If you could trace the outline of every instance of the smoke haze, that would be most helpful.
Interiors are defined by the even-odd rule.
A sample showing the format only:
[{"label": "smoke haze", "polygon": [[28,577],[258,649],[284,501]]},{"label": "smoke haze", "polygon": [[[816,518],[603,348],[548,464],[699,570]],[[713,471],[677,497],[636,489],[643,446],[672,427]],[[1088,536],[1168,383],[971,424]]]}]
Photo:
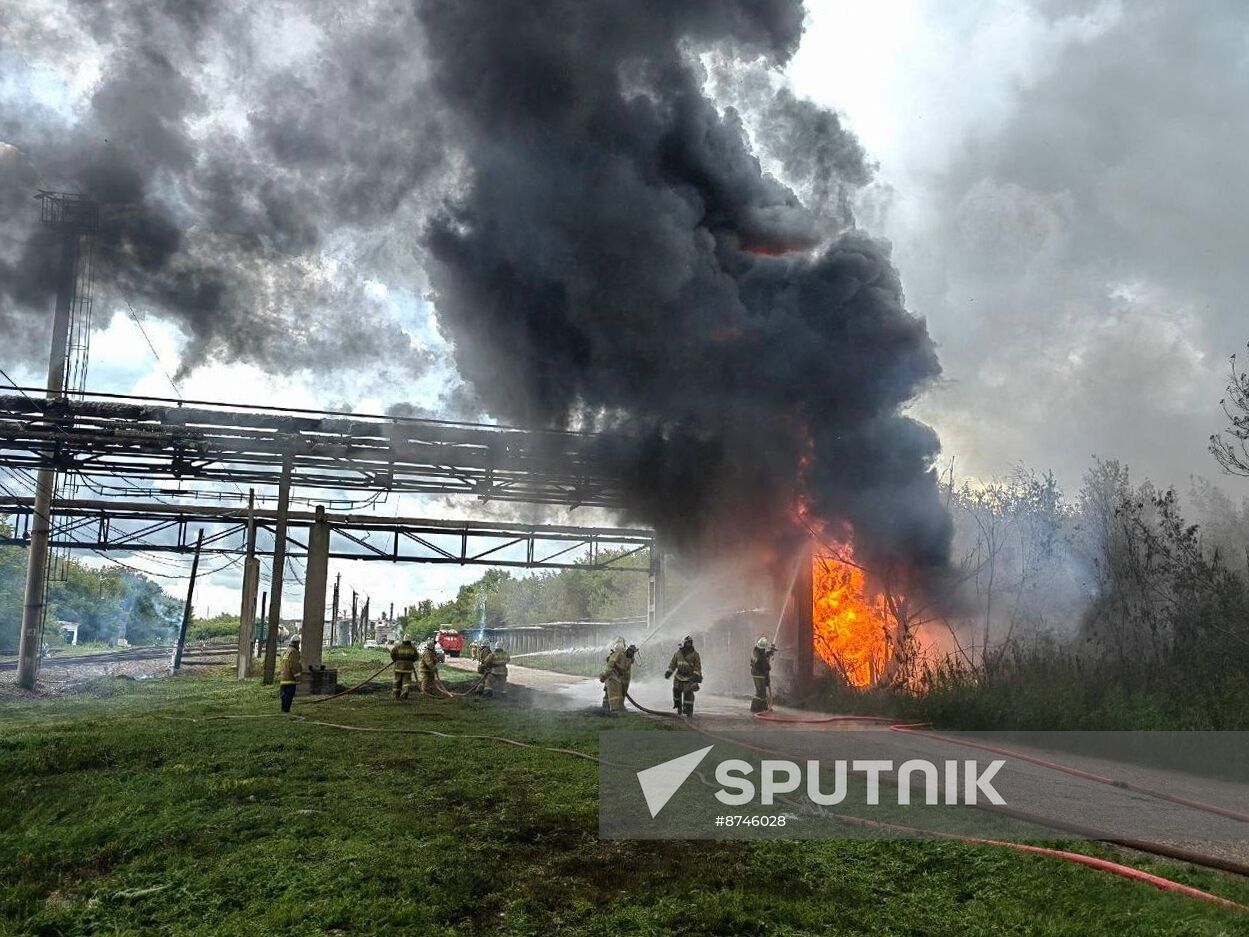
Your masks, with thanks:
[{"label": "smoke haze", "polygon": [[[33,187],[88,189],[105,204],[99,243],[102,299],[172,318],[190,339],[181,368],[242,360],[281,372],[356,364],[387,365],[410,380],[432,365],[427,351],[369,294],[367,277],[396,277],[416,291],[429,289],[464,385],[447,390],[455,415],[485,414],[523,424],[595,429],[632,487],[630,519],[653,523],[682,547],[724,553],[750,542],[773,548],[798,535],[792,513],[801,502],[822,520],[852,526],[862,549],[876,558],[939,567],[951,535],[932,469],[938,437],[900,411],[941,372],[923,321],[907,312],[888,246],[856,229],[850,205],[872,172],[861,147],[834,115],[776,85],[776,72],[798,49],[805,11],[793,0],[654,2],[430,2],[376,3],[328,13],[294,3],[234,9],[194,3],[31,4],[4,26],[0,196],[11,220],[0,250],[0,326],[38,359],[52,286],[46,244],[25,204]],[[81,76],[51,76],[39,66],[41,49],[93,64]]]}]

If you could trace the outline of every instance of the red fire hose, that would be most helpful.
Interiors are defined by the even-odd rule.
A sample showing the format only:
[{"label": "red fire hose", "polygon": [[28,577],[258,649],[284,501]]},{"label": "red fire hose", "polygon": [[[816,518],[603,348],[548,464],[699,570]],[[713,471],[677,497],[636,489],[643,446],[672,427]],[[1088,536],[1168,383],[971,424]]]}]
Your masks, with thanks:
[{"label": "red fire hose", "polygon": [[[929,836],[938,835],[944,838],[976,845],[989,845],[1067,861],[1143,883],[1156,888],[1239,911],[1249,911],[1249,907],[1191,886],[1120,863],[1069,851],[1005,841],[985,839],[955,834],[940,834],[888,824],[878,824]],[[867,716],[784,717],[769,711],[754,714],[755,718],[768,722],[798,724],[822,724],[854,722],[891,723],[887,718]],[[709,731],[674,713],[654,710],[640,704],[627,693],[625,698],[640,711],[656,716],[677,719],[694,731],[711,738],[741,743]],[[1198,864],[1203,857],[1171,849],[1160,844],[1133,841],[1132,847],[1142,851],[1179,858]],[[890,730],[927,735],[931,733],[917,732],[926,724],[890,724]],[[874,822],[854,817],[834,815],[837,819],[856,824],[870,824]],[[1119,786],[1119,782],[1104,778],[1107,783]],[[996,750],[1013,756],[1018,753]],[[1207,863],[1220,868],[1223,863]],[[1244,871],[1238,865],[1231,871]],[[1216,808],[1216,812],[1223,812],[1222,808]]]},{"label": "red fire hose", "polygon": [[1008,749],[980,742],[953,737],[922,730],[919,726],[907,725],[890,725],[891,731],[916,735],[1003,755],[1078,778],[1119,788],[1180,805],[1222,816],[1249,824],[1249,814],[1216,805],[1190,799],[1159,790],[1104,776]]},{"label": "red fire hose", "polygon": [[892,721],[882,717],[855,715],[840,715],[821,717],[795,717],[781,716],[771,709],[753,713],[754,717],[761,721],[782,724],[821,724],[853,722],[888,723]]}]

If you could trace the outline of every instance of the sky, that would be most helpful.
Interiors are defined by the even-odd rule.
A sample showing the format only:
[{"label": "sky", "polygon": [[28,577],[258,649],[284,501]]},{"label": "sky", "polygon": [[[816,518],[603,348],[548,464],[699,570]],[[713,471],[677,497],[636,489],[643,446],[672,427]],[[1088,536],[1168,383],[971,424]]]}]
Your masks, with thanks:
[{"label": "sky", "polygon": [[[982,481],[1022,467],[1053,472],[1072,491],[1093,456],[1122,459],[1138,477],[1185,488],[1191,475],[1218,476],[1206,439],[1219,428],[1228,357],[1249,341],[1249,319],[1239,298],[1249,293],[1246,146],[1249,135],[1249,7],[1239,2],[892,0],[870,3],[810,0],[802,44],[772,83],[840,114],[876,170],[852,198],[858,226],[890,242],[911,312],[926,318],[944,373],[910,408],[941,436],[940,464]],[[420,115],[386,99],[387,73],[366,112],[343,111],[319,146],[353,146],[363,185],[348,207],[311,201],[308,210],[341,222],[311,247],[237,270],[255,311],[208,335],[178,283],[135,275],[97,311],[89,383],[94,390],[227,401],[375,412],[405,402],[433,414],[464,416],[463,389],[408,232],[425,217],[421,194],[445,171]],[[352,72],[325,43],[332,24],[311,20],[292,5],[275,3],[247,23],[246,53],[180,38],[198,76],[183,100],[152,100],[151,121],[186,121],[192,141],[270,133],[263,116],[310,92],[327,98]],[[68,27],[63,3],[31,3],[17,23],[0,26],[0,184],[35,184],[15,145],[37,108],[41,125],[71,133],[109,69],[109,46],[83,38],[104,28],[88,18]],[[450,596],[481,570],[336,562],[331,569],[382,607]],[[0,304],[0,365],[21,384],[40,384],[42,326]],[[262,185],[238,197],[259,237],[299,237],[291,206],[269,203]],[[238,579],[232,572],[214,576],[198,590],[197,612],[236,611]],[[266,84],[263,98],[239,78],[237,54],[260,77],[290,68],[315,77],[300,87]],[[398,154],[415,167],[393,191],[371,192],[367,173],[390,173]],[[413,128],[391,151],[371,141],[370,120]],[[43,57],[47,36],[63,34],[86,51],[72,61]],[[388,509],[407,514],[447,513],[446,507],[395,498]],[[420,53],[389,67],[421,81]],[[167,152],[152,152],[166,170],[185,157],[171,138]],[[13,213],[28,206],[11,200],[0,233],[13,237]],[[134,129],[137,119],[124,108],[108,127]],[[324,310],[309,336],[300,308]],[[1222,480],[1233,495],[1249,495],[1243,480]],[[300,596],[291,590],[283,614],[296,615]],[[211,251],[211,233],[200,233],[195,250]],[[328,287],[307,293],[308,279]],[[217,179],[221,190],[245,187]]]}]

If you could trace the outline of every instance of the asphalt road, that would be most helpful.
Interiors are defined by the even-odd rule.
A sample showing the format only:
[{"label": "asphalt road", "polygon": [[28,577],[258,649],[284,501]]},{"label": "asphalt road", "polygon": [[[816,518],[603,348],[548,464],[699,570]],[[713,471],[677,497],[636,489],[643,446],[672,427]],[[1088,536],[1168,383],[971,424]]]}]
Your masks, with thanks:
[{"label": "asphalt road", "polygon": [[[965,807],[951,808],[938,815],[922,809],[914,813],[917,828],[1023,840],[1062,839],[1140,840],[1183,848],[1211,857],[1249,863],[1249,822],[1191,805],[1178,804],[1124,785],[1161,792],[1241,814],[1249,814],[1249,784],[1101,757],[1030,747],[1017,736],[1002,742],[989,733],[901,732],[879,723],[780,724],[759,722],[749,713],[749,700],[699,692],[693,727],[730,746],[736,741],[802,763],[813,758],[828,766],[837,760],[874,759],[891,761],[895,767],[915,758],[935,763],[975,760],[983,768],[996,758],[1005,761],[993,784],[1007,803],[1007,815]],[[540,692],[553,708],[593,709],[602,697],[602,686],[594,679],[513,665],[509,665],[509,682]],[[671,705],[667,681],[650,681],[630,687],[631,696],[661,712]],[[1020,755],[1107,778],[1115,783],[1104,783],[1020,758],[976,748],[966,743],[993,744]],[[790,719],[821,719],[830,715],[779,707],[775,714]],[[447,667],[475,670],[475,661],[447,660]],[[916,804],[922,799],[922,788],[913,777]]]}]

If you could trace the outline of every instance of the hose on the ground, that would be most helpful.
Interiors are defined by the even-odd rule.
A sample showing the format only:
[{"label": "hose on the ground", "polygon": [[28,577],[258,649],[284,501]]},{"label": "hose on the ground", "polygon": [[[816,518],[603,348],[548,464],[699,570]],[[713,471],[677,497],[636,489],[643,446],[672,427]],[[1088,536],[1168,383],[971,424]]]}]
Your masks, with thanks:
[{"label": "hose on the ground", "polygon": [[390,661],[367,678],[351,688],[338,692],[330,696],[321,697],[304,700],[296,700],[295,702],[299,704],[314,704],[321,703],[336,699],[354,692],[362,688],[375,678],[386,670],[393,666],[394,662]]},{"label": "hose on the ground", "polygon": [[[973,844],[997,846],[1072,862],[1147,884],[1156,888],[1238,910],[1249,911],[1249,907],[1196,888],[1119,863],[1063,850],[950,834],[949,838]],[[494,741],[518,747],[536,749],[570,756],[620,768],[632,767],[606,761],[596,756],[570,749],[538,745],[501,736],[441,732],[437,730],[406,727],[388,728],[355,726],[295,716],[289,717],[310,724],[350,731],[417,734],[443,738],[463,738]],[[1177,858],[1203,865],[1210,865],[1213,857],[1200,856],[1157,844],[1136,842],[1132,848]],[[762,721],[804,723],[821,723],[867,721],[881,722],[881,717],[837,716],[802,719],[774,716],[766,718],[764,713],[755,713]],[[712,738],[725,739],[696,725],[680,714],[654,710],[639,703],[627,692],[627,700],[640,711],[658,717],[676,719],[694,731]],[[331,696],[309,702],[325,702],[354,692],[390,667],[390,662],[358,685]],[[1249,868],[1232,862],[1214,866],[1249,875]],[[897,726],[897,731],[915,731],[913,726]],[[839,820],[853,821],[860,819],[835,815]],[[220,716],[206,718],[250,718],[246,716]],[[1131,841],[1112,841],[1124,845]]]},{"label": "hose on the ground", "polygon": [[899,724],[883,717],[854,715],[801,718],[781,716],[770,710],[753,714],[757,720],[779,724],[820,724],[858,722],[887,724],[890,731],[910,734],[999,754],[1085,780],[1110,786],[1249,824],[1249,814],[1122,780],[1108,777],[1006,748],[929,731],[927,723]]},{"label": "hose on the ground", "polygon": [[888,723],[892,721],[882,717],[854,715],[839,715],[820,717],[792,717],[782,716],[770,709],[753,713],[754,718],[760,721],[782,724],[820,724],[854,722]]},{"label": "hose on the ground", "polygon": [[203,721],[275,718],[349,731],[392,734],[416,734],[448,739],[464,739],[493,741],[517,747],[534,749],[566,755],[613,767],[630,769],[630,766],[604,760],[594,755],[572,749],[542,745],[501,736],[470,733],[450,733],[437,730],[408,727],[390,727],[362,726],[317,720],[302,716],[277,713],[259,714],[223,714],[200,717],[185,717],[185,721]]},{"label": "hose on the ground", "polygon": [[919,735],[924,737],[999,754],[1085,780],[1114,787],[1243,822],[1249,824],[1249,814],[1212,804],[1183,797],[1130,782],[1112,778],[986,743],[949,736],[906,725],[891,725],[889,730],[902,733]]},{"label": "hose on the ground", "polygon": [[[1068,861],[1148,884],[1160,889],[1177,893],[1241,911],[1249,911],[1248,907],[1222,897],[1126,865],[1073,852],[1006,841],[992,840],[954,834],[945,834],[902,827],[896,828],[978,845],[992,845]],[[1103,836],[1091,835],[1091,839],[1099,839],[1139,851],[1176,859],[1198,865],[1249,876],[1249,866],[1147,841],[1107,839]],[[626,698],[639,710],[654,716],[677,719],[692,730],[708,737],[769,754],[784,754],[744,743],[712,732],[675,713],[654,710],[644,706],[627,694]],[[861,716],[828,716],[810,720],[776,716],[765,718],[761,721],[803,723],[862,722],[889,723],[884,717]],[[996,809],[1009,815],[1034,822],[1047,820],[1018,812]],[[852,823],[871,823],[855,817],[832,814],[834,818]],[[918,724],[898,726],[899,730],[914,730],[920,728]],[[1089,835],[1100,831],[1084,830]],[[757,712],[756,717],[765,715]]]},{"label": "hose on the ground", "polygon": [[[316,704],[330,701],[353,693],[367,685],[375,678],[394,665],[393,660],[376,671],[358,684],[329,696],[294,701],[297,705]],[[469,695],[480,685],[484,678],[479,676],[465,691],[461,692],[450,691],[439,679],[439,685],[452,697],[461,697]],[[444,699],[426,692],[424,695],[433,699]]]}]

